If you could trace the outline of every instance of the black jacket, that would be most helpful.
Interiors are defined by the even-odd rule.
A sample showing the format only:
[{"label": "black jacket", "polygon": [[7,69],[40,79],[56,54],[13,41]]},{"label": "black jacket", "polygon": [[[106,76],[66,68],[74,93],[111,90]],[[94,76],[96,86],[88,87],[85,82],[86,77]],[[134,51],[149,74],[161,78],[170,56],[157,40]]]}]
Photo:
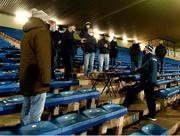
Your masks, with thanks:
[{"label": "black jacket", "polygon": [[87,25],[85,25],[79,35],[81,38],[85,38],[88,32],[88,28],[85,26]]},{"label": "black jacket", "polygon": [[54,57],[55,56],[56,48],[60,48],[60,44],[57,43],[62,39],[62,33],[61,35],[58,31],[52,32],[51,30],[50,34],[51,38],[51,47],[52,57]]},{"label": "black jacket", "polygon": [[80,40],[76,40],[73,35],[73,33],[68,31],[67,29],[66,31],[62,36],[62,43],[61,41],[62,50],[65,55],[72,54],[74,53],[75,46],[80,43]]},{"label": "black jacket", "polygon": [[147,54],[143,57],[142,64],[141,68],[140,68],[136,71],[141,74],[141,80],[142,82],[146,82],[156,84],[157,80],[157,58],[153,55],[150,53]]},{"label": "black jacket", "polygon": [[140,53],[141,49],[140,51],[140,47],[139,44],[134,44],[130,47],[129,51],[131,59],[131,61],[139,61]]},{"label": "black jacket", "polygon": [[86,42],[83,47],[84,54],[85,53],[89,53],[96,52],[96,48],[97,44],[96,39],[92,36],[91,36],[88,34],[86,34],[85,39],[86,37]]},{"label": "black jacket", "polygon": [[112,40],[110,43],[110,49],[111,47],[110,52],[110,57],[112,58],[116,58],[118,54],[118,51],[116,47],[117,47],[117,42]]},{"label": "black jacket", "polygon": [[[98,45],[100,53],[103,54],[109,54],[110,52],[110,46],[109,42],[105,39],[102,39],[98,41]],[[104,47],[105,44],[109,45],[108,46],[108,48]]]},{"label": "black jacket", "polygon": [[159,58],[163,58],[166,54],[167,52],[165,46],[164,47],[161,43],[160,45],[156,47],[155,52],[156,56]]}]

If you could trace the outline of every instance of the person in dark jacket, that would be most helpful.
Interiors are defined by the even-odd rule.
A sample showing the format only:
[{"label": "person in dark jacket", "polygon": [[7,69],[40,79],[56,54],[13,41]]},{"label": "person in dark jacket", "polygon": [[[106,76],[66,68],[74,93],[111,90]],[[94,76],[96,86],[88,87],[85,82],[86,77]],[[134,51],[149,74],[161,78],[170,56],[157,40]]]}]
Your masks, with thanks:
[{"label": "person in dark jacket", "polygon": [[112,41],[110,43],[110,49],[111,47],[110,52],[110,61],[112,66],[114,66],[116,62],[116,59],[118,54],[117,45],[117,40],[115,36]]},{"label": "person in dark jacket", "polygon": [[34,9],[32,9],[32,16],[27,23],[23,26],[23,30],[25,34],[22,40],[21,45],[20,69],[20,89],[21,93],[24,97],[21,114],[21,125],[26,125],[31,123],[40,121],[42,113],[43,112],[46,98],[46,94],[49,90],[49,84],[51,80],[51,44],[49,31],[47,26],[46,21],[48,21],[48,15],[44,12],[40,10]]},{"label": "person in dark jacket", "polygon": [[54,79],[55,79],[55,75],[54,72],[56,68],[56,58],[57,50],[56,46],[57,48],[58,38],[58,32],[56,30],[56,22],[52,21],[54,20],[49,20],[48,23],[49,28],[50,32],[51,40],[51,78]]},{"label": "person in dark jacket", "polygon": [[96,48],[97,45],[96,40],[93,35],[93,30],[94,29],[90,28],[89,27],[88,32],[85,37],[86,39],[86,41],[83,47],[84,51],[84,75],[87,76],[88,76],[88,73],[93,71],[94,61],[95,56]]},{"label": "person in dark jacket", "polygon": [[140,49],[139,43],[133,43],[129,50],[129,52],[131,60],[131,71],[134,72],[136,68],[137,69],[139,67],[139,63],[140,53],[141,50]]},{"label": "person in dark jacket", "polygon": [[[158,62],[158,70],[161,74],[163,71],[163,66],[164,58],[167,52],[166,47],[165,49],[165,45],[164,47],[162,43],[161,43],[156,47],[155,52],[156,56],[157,56],[159,63],[160,61],[160,66]],[[160,68],[159,69],[159,67],[160,67]]]},{"label": "person in dark jacket", "polygon": [[90,22],[86,22],[85,25],[84,25],[82,30],[79,35],[81,38],[85,38],[88,33],[88,29],[91,27],[92,29],[92,26]]},{"label": "person in dark jacket", "polygon": [[63,58],[65,69],[64,78],[65,80],[69,80],[69,78],[70,78],[73,71],[74,57],[74,46],[75,46],[80,43],[84,43],[85,42],[85,38],[83,38],[80,40],[76,40],[73,35],[74,32],[76,31],[76,27],[73,25],[69,25],[67,29],[63,35],[62,38],[61,47],[62,45]]},{"label": "person in dark jacket", "polygon": [[133,100],[136,94],[143,90],[144,90],[146,100],[149,112],[148,116],[148,120],[149,119],[153,121],[156,121],[156,110],[155,103],[154,88],[156,84],[157,80],[157,58],[152,54],[153,48],[154,47],[150,45],[146,45],[144,51],[145,55],[143,58],[142,62],[142,66],[138,69],[136,71],[141,74],[140,79],[140,83],[135,85],[134,88],[134,90],[129,91],[126,96],[125,100],[123,104],[124,106],[129,107],[133,102]]},{"label": "person in dark jacket", "polygon": [[102,39],[98,41],[99,55],[99,72],[103,71],[103,65],[105,61],[105,70],[109,70],[109,59],[110,49],[110,45],[107,39],[106,38],[106,37],[103,33],[102,38]]},{"label": "person in dark jacket", "polygon": [[62,34],[64,33],[60,33],[59,29],[59,27],[57,31],[56,28],[56,22],[52,21],[51,20],[50,26],[51,36],[51,40],[53,51],[53,56],[52,60],[53,62],[53,66],[54,70],[58,68],[59,68],[58,62],[59,64],[58,60],[59,62],[59,58],[58,58],[61,46]]},{"label": "person in dark jacket", "polygon": [[56,59],[57,63],[57,68],[58,68],[62,67],[63,63],[62,56],[62,46],[61,45],[63,33],[65,32],[65,26],[61,25],[59,25],[58,28],[58,38],[57,51],[58,49],[57,54],[57,61]]}]

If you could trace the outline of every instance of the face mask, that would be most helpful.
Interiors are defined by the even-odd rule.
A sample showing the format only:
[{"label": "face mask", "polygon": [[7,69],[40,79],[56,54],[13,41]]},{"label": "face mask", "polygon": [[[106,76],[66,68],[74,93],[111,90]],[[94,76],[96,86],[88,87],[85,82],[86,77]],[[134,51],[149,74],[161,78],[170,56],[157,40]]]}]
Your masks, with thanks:
[{"label": "face mask", "polygon": [[56,30],[56,26],[53,26],[49,29],[53,32],[57,31]]},{"label": "face mask", "polygon": [[89,33],[90,37],[91,36],[95,35],[93,33]]},{"label": "face mask", "polygon": [[118,40],[114,39],[115,42]]},{"label": "face mask", "polygon": [[87,28],[90,28],[90,25],[86,25]]}]

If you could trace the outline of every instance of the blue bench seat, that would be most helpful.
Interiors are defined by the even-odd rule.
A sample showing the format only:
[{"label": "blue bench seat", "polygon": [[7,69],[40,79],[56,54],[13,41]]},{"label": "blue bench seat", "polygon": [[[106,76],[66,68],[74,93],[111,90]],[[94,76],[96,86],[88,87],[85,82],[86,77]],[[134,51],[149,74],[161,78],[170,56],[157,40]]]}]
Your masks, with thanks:
[{"label": "blue bench seat", "polygon": [[179,86],[175,86],[175,87],[168,88],[158,91],[157,92],[158,97],[162,99],[163,99],[174,96],[180,93],[180,87]]},{"label": "blue bench seat", "polygon": [[16,72],[4,72],[0,71],[0,81],[14,81],[19,79],[19,74]]},{"label": "blue bench seat", "polygon": [[[59,88],[64,88],[76,85],[79,85],[79,80],[71,80],[67,81],[52,81],[50,84],[50,88],[54,89]],[[18,92],[20,90],[19,83],[14,83],[10,84],[5,84],[0,86],[0,93],[9,93]]]},{"label": "blue bench seat", "polygon": [[[66,91],[62,92],[59,94],[48,94],[46,100],[45,107],[54,107],[58,105],[71,103],[76,102],[78,102],[82,100],[85,100],[99,97],[100,96],[100,92],[94,89],[91,89],[91,91],[87,89],[87,91],[83,90],[75,91]],[[23,102],[23,96],[19,96],[17,97],[13,97],[0,101],[0,115],[2,114],[6,114],[19,112],[21,106]]]},{"label": "blue bench seat", "polygon": [[144,126],[142,128],[136,132],[130,134],[130,136],[137,135],[160,135],[158,136],[168,135],[168,129],[160,126],[156,124],[148,124]]},{"label": "blue bench seat", "polygon": [[5,71],[6,70],[15,70],[19,69],[20,64],[16,63],[13,64],[9,63],[3,63],[5,64],[1,63],[2,67],[1,66],[1,70]]},{"label": "blue bench seat", "polygon": [[[17,130],[13,132],[10,131],[9,133],[12,133],[22,135],[69,135],[78,133],[86,131],[90,128],[95,127],[93,126],[99,125],[105,122],[115,118],[119,118],[127,114],[127,108],[123,107],[119,105],[111,104],[107,104],[109,105],[104,105],[104,107],[88,109],[79,113],[71,113],[58,117],[55,119],[51,121],[42,121],[35,123],[34,123],[21,127]],[[5,132],[7,133],[7,131],[0,131],[0,134],[4,134],[2,133]]]}]

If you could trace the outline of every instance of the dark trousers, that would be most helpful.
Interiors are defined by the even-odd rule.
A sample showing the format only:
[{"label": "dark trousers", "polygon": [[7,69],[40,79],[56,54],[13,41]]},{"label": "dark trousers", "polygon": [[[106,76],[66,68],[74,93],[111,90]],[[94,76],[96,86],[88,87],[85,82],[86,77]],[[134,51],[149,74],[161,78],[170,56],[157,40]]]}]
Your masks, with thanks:
[{"label": "dark trousers", "polygon": [[110,58],[111,64],[111,66],[114,66],[116,63],[116,57],[112,57]]},{"label": "dark trousers", "polygon": [[138,69],[139,63],[138,65],[138,61],[135,60],[131,60],[131,71],[134,72],[137,67]]},{"label": "dark trousers", "polygon": [[52,55],[51,58],[51,79],[55,79],[55,75],[54,71],[55,71],[54,59],[54,55]]},{"label": "dark trousers", "polygon": [[154,94],[154,84],[146,82],[141,82],[141,83],[133,85],[131,90],[128,90],[127,93],[126,97],[123,104],[125,107],[129,107],[133,102],[135,98],[136,94],[137,94],[143,90],[144,90],[146,100],[149,112],[149,115],[147,116],[151,117],[155,117],[156,115],[155,99]]},{"label": "dark trousers", "polygon": [[64,75],[64,79],[69,79],[73,71],[73,69],[74,59],[73,54],[68,54],[64,55],[64,59],[63,57],[65,69]]},{"label": "dark trousers", "polygon": [[162,57],[160,58],[158,58],[158,70],[161,74],[163,71],[163,66],[164,58]]}]

